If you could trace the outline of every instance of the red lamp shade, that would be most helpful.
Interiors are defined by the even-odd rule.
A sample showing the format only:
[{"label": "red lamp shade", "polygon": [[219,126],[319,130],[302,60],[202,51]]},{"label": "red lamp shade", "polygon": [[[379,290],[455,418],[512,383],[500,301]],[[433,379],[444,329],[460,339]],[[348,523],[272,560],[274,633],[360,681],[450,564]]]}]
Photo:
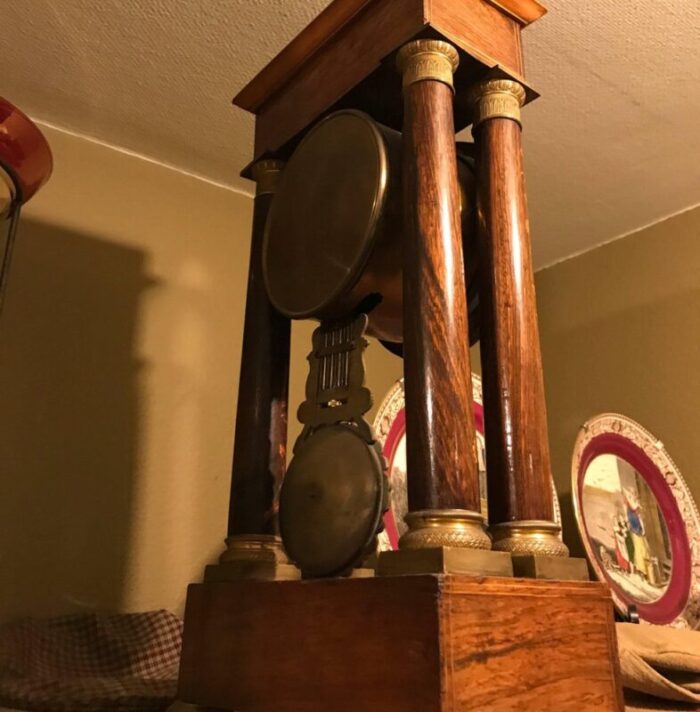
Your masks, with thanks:
[{"label": "red lamp shade", "polygon": [[8,101],[0,97],[0,238],[4,238],[0,243],[4,248],[0,256],[0,311],[2,310],[21,206],[32,198],[50,176],[53,168],[53,159],[48,143],[39,129],[27,116]]},{"label": "red lamp shade", "polygon": [[47,141],[35,124],[20,110],[4,98],[0,97],[0,166],[13,182],[14,200],[21,204],[26,203],[49,178],[53,167],[53,158]]}]

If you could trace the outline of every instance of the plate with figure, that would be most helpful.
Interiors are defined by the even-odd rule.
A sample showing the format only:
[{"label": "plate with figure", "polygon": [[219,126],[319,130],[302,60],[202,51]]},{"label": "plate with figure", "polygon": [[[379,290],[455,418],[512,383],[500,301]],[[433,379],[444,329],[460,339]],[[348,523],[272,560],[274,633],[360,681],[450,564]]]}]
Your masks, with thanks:
[{"label": "plate with figure", "polygon": [[[389,391],[379,407],[374,422],[374,429],[377,439],[381,444],[388,467],[388,473],[391,485],[390,509],[385,516],[385,528],[379,537],[379,550],[398,549],[399,538],[408,530],[403,519],[408,512],[408,505],[406,475],[406,431],[404,383],[402,378]],[[477,438],[477,451],[481,498],[481,512],[488,523],[487,477],[486,472],[486,456],[482,386],[481,378],[476,374],[472,374],[474,415]],[[561,524],[561,513],[553,481],[552,488],[556,523]]]},{"label": "plate with figure", "polygon": [[577,523],[590,562],[598,578],[610,586],[615,605],[624,617],[634,605],[642,622],[686,628],[700,628],[700,518],[693,498],[681,474],[661,442],[636,422],[622,415],[606,413],[589,420],[580,430],[575,446],[572,467],[572,488]]}]

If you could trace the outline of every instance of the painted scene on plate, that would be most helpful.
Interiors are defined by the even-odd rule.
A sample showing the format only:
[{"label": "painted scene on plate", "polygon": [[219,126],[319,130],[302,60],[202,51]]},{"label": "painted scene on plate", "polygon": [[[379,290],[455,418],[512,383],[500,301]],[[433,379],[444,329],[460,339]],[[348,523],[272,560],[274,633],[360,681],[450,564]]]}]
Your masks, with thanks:
[{"label": "painted scene on plate", "polygon": [[595,557],[611,580],[631,598],[641,603],[653,603],[664,595],[671,579],[672,557],[668,531],[655,497],[644,479],[631,464],[613,454],[601,454],[593,459],[586,470],[583,483],[582,504],[583,515]]}]

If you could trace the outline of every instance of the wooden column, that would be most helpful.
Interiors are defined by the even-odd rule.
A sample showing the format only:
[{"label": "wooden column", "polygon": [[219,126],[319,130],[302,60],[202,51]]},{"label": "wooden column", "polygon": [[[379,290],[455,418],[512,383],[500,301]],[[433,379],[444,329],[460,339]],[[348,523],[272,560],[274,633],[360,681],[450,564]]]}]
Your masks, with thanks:
[{"label": "wooden column", "polygon": [[281,551],[277,529],[276,497],[285,471],[286,460],[287,412],[290,338],[290,320],[275,311],[268,299],[263,279],[262,264],[262,250],[265,225],[282,164],[273,160],[262,160],[253,165],[253,175],[257,185],[255,202],[236,423],[229,515],[227,550],[221,557],[222,562],[251,558],[257,560],[271,549]]},{"label": "wooden column", "polygon": [[420,548],[444,545],[487,549],[491,547],[479,513],[480,500],[469,347],[454,123],[453,116],[453,75],[459,63],[457,49],[444,41],[418,40],[404,46],[397,59],[404,80],[403,171],[405,207],[404,310],[404,359],[406,406],[408,499],[410,513],[407,518],[410,529],[401,541],[401,547]]},{"label": "wooden column", "polygon": [[489,80],[478,86],[475,92],[474,134],[477,144],[480,286],[482,311],[481,342],[489,490],[489,517],[496,549],[519,554],[567,555],[568,551],[558,537],[559,527],[554,524],[551,471],[546,412],[521,144],[520,108],[525,99],[525,89],[512,80]]}]

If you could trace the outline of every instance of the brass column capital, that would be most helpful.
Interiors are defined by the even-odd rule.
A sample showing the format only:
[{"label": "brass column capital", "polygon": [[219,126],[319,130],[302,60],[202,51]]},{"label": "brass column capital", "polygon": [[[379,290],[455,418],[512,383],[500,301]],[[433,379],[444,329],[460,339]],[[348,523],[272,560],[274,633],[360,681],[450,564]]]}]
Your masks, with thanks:
[{"label": "brass column capital", "polygon": [[258,196],[275,193],[281,173],[284,167],[284,162],[276,159],[263,159],[255,163],[252,167],[252,176],[257,185],[256,190],[256,197]]},{"label": "brass column capital", "polygon": [[491,527],[493,537],[493,548],[498,551],[508,552],[514,555],[531,555],[555,557],[568,557],[569,551],[560,537],[561,527],[554,522],[530,520],[501,523]]},{"label": "brass column capital", "polygon": [[473,125],[474,130],[484,121],[495,118],[503,118],[512,119],[521,125],[521,107],[525,104],[526,94],[524,87],[516,81],[507,79],[491,79],[480,83],[471,90],[471,98],[474,106]]},{"label": "brass column capital", "polygon": [[456,48],[448,42],[436,40],[416,40],[400,48],[397,57],[397,66],[403,77],[403,87],[405,88],[417,82],[427,80],[439,81],[446,84],[454,91],[453,75],[459,65],[459,55]]},{"label": "brass column capital", "polygon": [[479,513],[466,510],[425,510],[410,513],[406,515],[405,520],[410,529],[402,536],[399,544],[400,548],[413,549],[420,549],[446,547],[487,550],[491,549],[491,540],[485,529],[483,516]]},{"label": "brass column capital", "polygon": [[280,563],[285,564],[290,563],[283,547],[281,537],[274,535],[234,535],[226,539],[227,550],[219,558],[220,563],[240,561]]}]

